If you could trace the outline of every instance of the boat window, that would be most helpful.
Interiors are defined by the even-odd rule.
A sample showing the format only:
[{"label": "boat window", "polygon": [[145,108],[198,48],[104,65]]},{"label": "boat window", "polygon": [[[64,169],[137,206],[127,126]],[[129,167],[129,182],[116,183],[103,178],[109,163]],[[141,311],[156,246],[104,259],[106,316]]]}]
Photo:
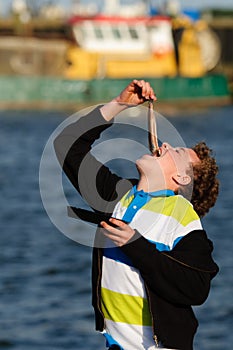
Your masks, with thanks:
[{"label": "boat window", "polygon": [[129,32],[132,39],[138,39],[139,37],[137,32],[135,28],[129,28]]},{"label": "boat window", "polygon": [[100,27],[94,27],[94,30],[96,38],[101,39],[103,39],[103,34]]},{"label": "boat window", "polygon": [[121,34],[119,28],[115,27],[112,28],[113,37],[117,39],[120,39],[121,38]]}]

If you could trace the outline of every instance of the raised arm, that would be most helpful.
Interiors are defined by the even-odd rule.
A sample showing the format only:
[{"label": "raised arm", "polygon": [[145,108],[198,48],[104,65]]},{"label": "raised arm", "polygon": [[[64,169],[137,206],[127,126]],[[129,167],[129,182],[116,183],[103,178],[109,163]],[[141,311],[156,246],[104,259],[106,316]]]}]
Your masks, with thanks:
[{"label": "raised arm", "polygon": [[101,107],[94,110],[74,123],[65,128],[55,140],[54,145],[57,157],[67,176],[73,185],[92,208],[97,211],[111,213],[116,203],[132,185],[128,180],[124,180],[118,175],[111,173],[109,169],[92,156],[91,151],[92,145],[100,136],[102,132],[112,125],[111,120],[123,110],[132,106],[136,106],[144,102],[148,99],[156,99],[152,89],[148,82],[134,80],[113,100]]}]

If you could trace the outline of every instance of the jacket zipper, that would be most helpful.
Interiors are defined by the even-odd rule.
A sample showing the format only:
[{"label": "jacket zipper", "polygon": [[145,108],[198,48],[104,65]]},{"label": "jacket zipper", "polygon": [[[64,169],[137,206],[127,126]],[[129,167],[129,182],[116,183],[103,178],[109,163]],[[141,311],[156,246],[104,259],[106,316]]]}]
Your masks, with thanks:
[{"label": "jacket zipper", "polygon": [[99,294],[99,288],[101,281],[100,281],[101,279],[101,275],[100,270],[101,272],[100,259],[100,251],[98,248],[98,277],[96,290],[97,300],[97,304],[98,310],[102,316],[103,318],[104,324],[103,331],[106,327],[105,326],[105,318],[100,305],[101,300],[101,296]]},{"label": "jacket zipper", "polygon": [[155,343],[157,348],[159,347],[159,344],[158,339],[156,335],[153,335],[153,339]]},{"label": "jacket zipper", "polygon": [[[155,328],[155,324],[153,314],[151,310],[151,305],[150,298],[147,286],[146,287],[146,283],[145,285],[144,283],[147,294],[148,303],[151,316],[152,320],[152,327],[153,333],[154,333]],[[153,339],[157,348],[159,347],[159,343],[157,335],[155,334],[153,334],[153,335]]]}]

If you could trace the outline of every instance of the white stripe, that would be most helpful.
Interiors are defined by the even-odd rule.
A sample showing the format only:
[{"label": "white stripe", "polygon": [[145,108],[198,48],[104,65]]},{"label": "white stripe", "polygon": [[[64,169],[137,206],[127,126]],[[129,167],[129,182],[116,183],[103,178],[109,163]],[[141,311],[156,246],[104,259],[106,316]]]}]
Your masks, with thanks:
[{"label": "white stripe", "polygon": [[155,344],[153,340],[153,336],[152,327],[146,326],[129,325],[121,323],[115,323],[109,320],[106,320],[106,329],[107,333],[110,333],[113,338],[126,350],[152,350],[156,349]]},{"label": "white stripe", "polygon": [[124,215],[127,209],[127,207],[123,206],[122,206],[121,202],[118,202],[115,207],[113,212],[112,217],[119,218],[117,219],[122,219],[122,218]]},{"label": "white stripe", "polygon": [[[130,224],[133,229],[137,229],[143,236],[149,240],[165,244],[172,248],[174,242],[178,237],[182,237],[193,230],[203,229],[201,223],[199,219],[191,222],[186,226],[181,225],[175,218],[169,217],[165,215],[152,213],[149,211],[141,209],[135,216],[133,220]],[[156,216],[158,217],[155,219]]]},{"label": "white stripe", "polygon": [[189,233],[194,230],[202,230],[203,228],[200,220],[198,219],[199,220],[195,220],[188,224],[187,226],[183,227],[183,229],[184,235],[185,235]]},{"label": "white stripe", "polygon": [[[143,209],[140,209],[136,214],[129,226],[137,230],[147,239],[156,242],[162,243],[168,246],[172,249],[174,241],[179,237],[182,237],[194,230],[202,229],[201,223],[199,219],[197,220],[191,221],[188,225],[184,226],[178,222],[174,217],[169,216]],[[122,218],[127,208],[121,206],[121,203],[119,202],[116,207],[114,211],[114,216],[118,218]]]},{"label": "white stripe", "polygon": [[146,298],[146,294],[143,281],[140,274],[138,270],[134,268],[116,261],[108,258],[107,259],[104,255],[103,260],[103,272],[101,286],[110,290],[118,293],[141,297]]}]

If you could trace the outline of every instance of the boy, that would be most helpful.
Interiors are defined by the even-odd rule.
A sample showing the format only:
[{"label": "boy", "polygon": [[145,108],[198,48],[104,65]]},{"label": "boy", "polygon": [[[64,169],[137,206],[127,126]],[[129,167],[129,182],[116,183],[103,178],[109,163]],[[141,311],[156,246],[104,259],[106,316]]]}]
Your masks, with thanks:
[{"label": "boy", "polygon": [[[81,212],[83,217],[98,224],[93,257],[92,279],[93,287],[93,303],[96,319],[96,329],[105,335],[108,349],[137,350],[163,348],[169,349],[191,350],[198,323],[192,311],[192,305],[201,305],[206,299],[209,292],[211,279],[217,274],[218,268],[211,256],[213,247],[201,225],[200,217],[204,216],[215,202],[218,194],[217,166],[209,148],[202,142],[192,149],[184,148],[174,148],[167,143],[163,143],[160,149],[160,157],[148,154],[135,161],[140,179],[123,179],[119,176],[111,173],[109,169],[93,157],[90,152],[91,146],[104,130],[111,126],[111,120],[124,109],[141,104],[148,100],[157,100],[153,90],[148,82],[133,80],[114,100],[93,111],[65,129],[56,139],[54,144],[58,159],[70,181],[94,210],[93,214]],[[96,192],[102,200],[96,199]],[[191,202],[188,200],[191,192]],[[93,173],[96,177],[93,182]]]}]

